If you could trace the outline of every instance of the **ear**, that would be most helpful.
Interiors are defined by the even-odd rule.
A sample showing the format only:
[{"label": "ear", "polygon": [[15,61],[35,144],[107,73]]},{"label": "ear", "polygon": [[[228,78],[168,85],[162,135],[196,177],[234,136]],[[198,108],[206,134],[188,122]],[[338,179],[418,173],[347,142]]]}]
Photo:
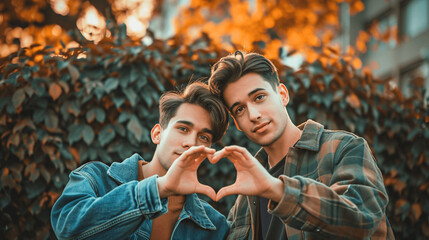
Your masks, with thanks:
[{"label": "ear", "polygon": [[157,124],[152,128],[151,133],[151,138],[153,143],[158,145],[160,143],[161,139],[161,132],[162,130],[160,124]]},{"label": "ear", "polygon": [[289,94],[287,89],[285,85],[281,83],[280,83],[278,87],[278,91],[280,95],[282,103],[283,103],[283,106],[287,106],[287,105],[289,102]]}]

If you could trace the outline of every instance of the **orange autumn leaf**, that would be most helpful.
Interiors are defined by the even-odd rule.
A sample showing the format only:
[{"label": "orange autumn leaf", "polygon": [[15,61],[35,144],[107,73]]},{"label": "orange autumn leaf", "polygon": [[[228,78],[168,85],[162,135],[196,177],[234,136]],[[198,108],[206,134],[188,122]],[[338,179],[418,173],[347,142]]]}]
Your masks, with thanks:
[{"label": "orange autumn leaf", "polygon": [[55,83],[52,83],[50,86],[49,90],[49,94],[53,99],[54,101],[61,95],[62,91],[62,90],[59,84]]},{"label": "orange autumn leaf", "polygon": [[72,147],[69,147],[69,151],[71,155],[72,155],[76,162],[80,164],[80,156],[79,152],[76,148]]},{"label": "orange autumn leaf", "polygon": [[360,59],[356,57],[357,58],[354,58],[352,62],[352,66],[356,69],[360,69],[362,67],[362,63]]},{"label": "orange autumn leaf", "polygon": [[350,10],[351,15],[355,15],[355,14],[360,12],[364,10],[364,5],[362,1],[357,1],[355,2],[351,5]]},{"label": "orange autumn leaf", "polygon": [[348,96],[347,96],[346,100],[349,105],[354,108],[359,108],[361,105],[359,98],[353,93],[352,93]]},{"label": "orange autumn leaf", "polygon": [[411,219],[415,222],[417,222],[419,219],[422,213],[422,211],[421,204],[417,203],[413,203],[415,204],[412,204],[410,212],[411,214]]}]

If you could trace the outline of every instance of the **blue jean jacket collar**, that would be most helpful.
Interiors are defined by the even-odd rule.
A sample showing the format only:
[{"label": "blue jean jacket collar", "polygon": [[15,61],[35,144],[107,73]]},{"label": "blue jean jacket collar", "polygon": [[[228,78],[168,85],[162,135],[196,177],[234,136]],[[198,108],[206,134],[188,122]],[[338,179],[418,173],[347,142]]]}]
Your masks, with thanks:
[{"label": "blue jean jacket collar", "polygon": [[185,204],[183,209],[180,215],[180,219],[186,218],[188,215],[192,221],[193,221],[202,228],[212,230],[216,230],[215,226],[207,215],[206,211],[202,205],[201,201],[198,197],[195,193],[186,196]]},{"label": "blue jean jacket collar", "polygon": [[117,182],[121,183],[121,184],[129,182],[138,179],[138,172],[137,165],[139,160],[144,160],[139,154],[135,153],[130,157],[126,159],[121,162],[116,162],[112,163],[107,172],[107,174],[111,177]]},{"label": "blue jean jacket collar", "polygon": [[[191,194],[186,196],[185,203],[184,207],[180,215],[180,219],[189,218],[202,228],[212,230],[216,230],[215,226],[207,215],[205,210],[200,200],[196,194]],[[128,182],[138,179],[138,170],[136,166],[138,165],[138,161],[144,160],[139,154],[135,153],[130,157],[126,159],[121,162],[116,162],[112,163],[108,170],[107,174],[117,182],[122,184]]]}]

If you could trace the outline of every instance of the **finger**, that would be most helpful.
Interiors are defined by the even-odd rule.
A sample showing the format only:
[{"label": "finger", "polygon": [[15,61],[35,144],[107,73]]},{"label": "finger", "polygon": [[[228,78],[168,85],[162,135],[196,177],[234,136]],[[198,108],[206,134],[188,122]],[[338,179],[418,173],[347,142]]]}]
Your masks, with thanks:
[{"label": "finger", "polygon": [[196,187],[195,191],[196,193],[200,193],[205,195],[212,199],[214,201],[216,201],[216,192],[209,186],[201,184],[198,184]]},{"label": "finger", "polygon": [[239,152],[236,152],[234,151],[229,154],[230,158],[229,156],[230,161],[234,164],[238,162],[241,163],[246,162],[246,158]]},{"label": "finger", "polygon": [[250,158],[253,157],[246,148],[234,145],[229,146],[225,147],[226,150],[230,152],[234,152],[242,154],[242,156],[246,158]]},{"label": "finger", "polygon": [[225,157],[229,154],[226,150],[224,147],[223,149],[216,152],[214,154],[211,160],[210,158],[209,161],[213,164],[217,163],[219,160]]},{"label": "finger", "polygon": [[207,153],[214,153],[215,151],[216,150],[212,149],[206,147],[202,145],[198,146],[194,146],[190,148],[182,153],[181,158],[184,160],[182,161],[188,162],[192,160],[193,161],[195,161],[195,159],[199,159],[201,157],[201,153],[203,157],[204,160],[206,152]]},{"label": "finger", "polygon": [[202,151],[204,152],[196,153],[197,154],[194,160],[197,164],[201,164],[206,158],[211,158],[215,152],[215,149],[207,148],[206,148]]},{"label": "finger", "polygon": [[238,194],[236,189],[235,184],[221,188],[218,192],[216,196],[216,201],[218,201],[222,199],[223,197],[235,194]]}]

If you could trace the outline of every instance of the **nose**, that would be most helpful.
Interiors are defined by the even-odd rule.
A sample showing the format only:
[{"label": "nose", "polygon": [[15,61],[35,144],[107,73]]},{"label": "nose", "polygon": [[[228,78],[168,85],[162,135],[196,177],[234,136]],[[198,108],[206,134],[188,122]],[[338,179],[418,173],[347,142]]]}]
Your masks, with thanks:
[{"label": "nose", "polygon": [[249,104],[248,109],[249,119],[252,121],[257,121],[261,118],[261,114],[258,108],[254,106],[250,105]]},{"label": "nose", "polygon": [[193,146],[196,146],[197,142],[197,136],[196,136],[193,134],[189,134],[185,136],[183,136],[182,143],[182,147],[186,149],[188,149]]}]

